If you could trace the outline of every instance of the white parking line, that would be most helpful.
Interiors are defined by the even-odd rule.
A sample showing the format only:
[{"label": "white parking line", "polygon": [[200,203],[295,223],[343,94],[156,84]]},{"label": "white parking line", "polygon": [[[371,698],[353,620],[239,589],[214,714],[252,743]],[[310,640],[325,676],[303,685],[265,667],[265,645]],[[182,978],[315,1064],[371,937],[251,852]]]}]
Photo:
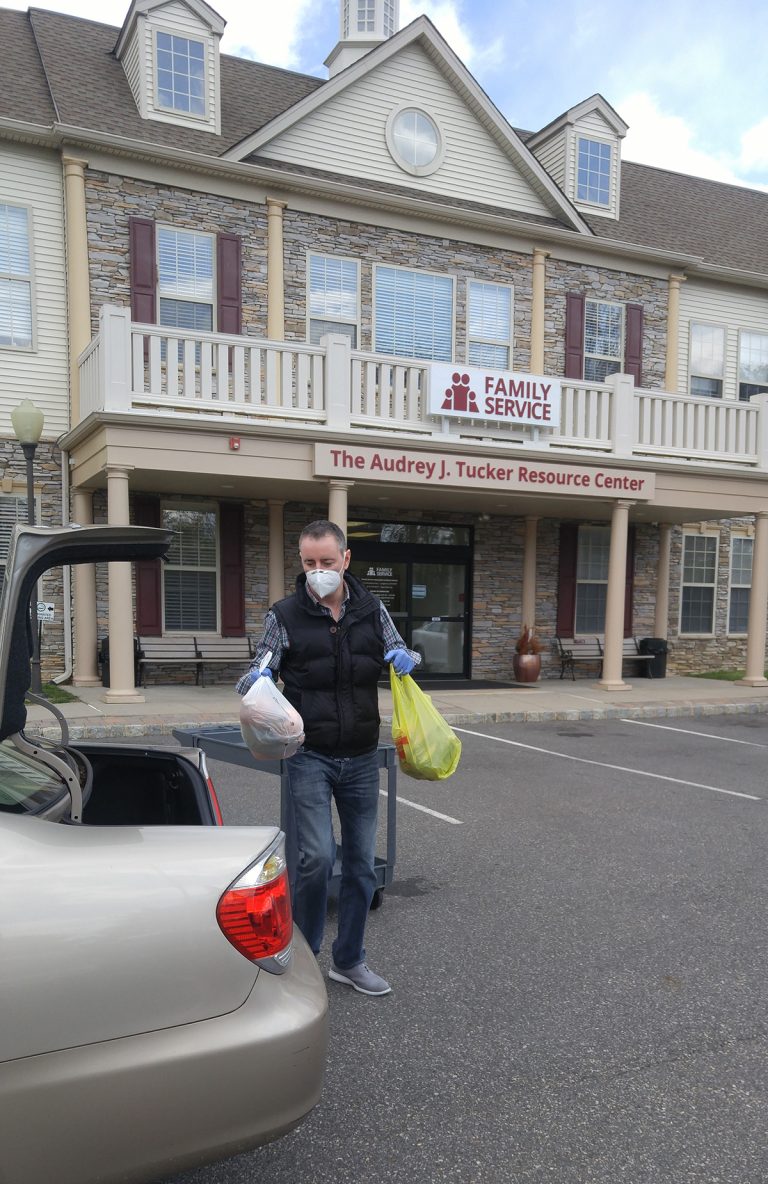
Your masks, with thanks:
[{"label": "white parking line", "polygon": [[683,728],[678,728],[670,726],[657,724],[642,720],[624,718],[621,722],[637,724],[637,725],[656,728],[676,732],[685,735],[701,737],[707,739],[733,743],[767,749],[768,745],[756,742],[704,733]]},{"label": "white parking line", "polygon": [[[396,798],[397,803],[405,805],[430,815],[438,819],[454,825],[463,825],[462,821],[436,811],[398,796]],[[388,791],[382,789],[379,793],[383,796],[387,795]]]},{"label": "white parking line", "polygon": [[753,795],[653,773],[641,769],[624,767],[559,752],[473,731],[455,726],[454,731],[463,733],[556,757],[578,763],[582,763],[611,770],[634,774],[638,776],[664,781],[679,785],[703,789],[716,793],[757,801],[763,800]]}]

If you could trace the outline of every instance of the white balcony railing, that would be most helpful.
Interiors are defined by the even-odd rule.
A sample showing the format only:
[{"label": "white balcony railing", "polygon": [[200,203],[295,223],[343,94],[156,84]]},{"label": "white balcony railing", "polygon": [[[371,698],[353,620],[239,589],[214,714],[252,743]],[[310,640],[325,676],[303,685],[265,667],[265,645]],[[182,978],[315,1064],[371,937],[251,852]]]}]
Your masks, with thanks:
[{"label": "white balcony railing", "polygon": [[625,459],[653,457],[655,461],[717,463],[768,471],[768,394],[747,403],[695,398],[635,388],[630,375],[614,375],[604,384],[563,381],[560,424],[551,429],[430,415],[427,410],[429,365],[350,349],[348,338],[330,334],[320,346],[205,333],[190,335],[182,330],[131,323],[127,308],[102,306],[99,333],[79,358],[81,419],[92,413],[137,410],[218,418],[237,424],[267,420],[312,424],[316,433],[385,431],[404,440],[482,444]]}]

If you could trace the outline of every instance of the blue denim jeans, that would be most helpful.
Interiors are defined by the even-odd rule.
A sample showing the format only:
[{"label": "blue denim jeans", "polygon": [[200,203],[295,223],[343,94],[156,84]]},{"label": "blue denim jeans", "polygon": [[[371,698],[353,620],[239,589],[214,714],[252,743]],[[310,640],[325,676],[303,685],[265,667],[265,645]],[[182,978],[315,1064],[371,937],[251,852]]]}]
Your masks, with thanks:
[{"label": "blue denim jeans", "polygon": [[375,848],[379,790],[378,758],[376,752],[348,758],[334,758],[311,751],[300,751],[287,762],[291,811],[287,828],[287,850],[294,920],[315,954],[320,950],[325,925],[329,879],[333,871],[336,854],[331,805],[335,801],[340,823],[342,867],[338,906],[338,934],[332,948],[333,962],[343,971],[365,960],[364,932],[371,901],[376,887]]}]

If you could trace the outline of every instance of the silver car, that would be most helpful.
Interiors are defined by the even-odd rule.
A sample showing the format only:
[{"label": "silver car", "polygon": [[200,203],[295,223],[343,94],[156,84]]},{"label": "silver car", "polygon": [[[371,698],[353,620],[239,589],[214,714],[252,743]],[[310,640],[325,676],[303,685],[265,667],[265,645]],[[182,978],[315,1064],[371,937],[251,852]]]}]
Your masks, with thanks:
[{"label": "silver car", "polygon": [[24,699],[30,677],[27,605],[42,570],[63,564],[158,557],[166,551],[171,534],[148,527],[94,527],[53,529],[17,527],[10,548],[0,614],[0,686],[4,687],[0,725],[0,1184],[103,1184],[148,1181],[257,1146],[294,1128],[317,1102],[321,1091],[327,1042],[327,994],[314,958],[292,922],[282,834],[277,827],[222,827],[202,752],[68,742],[65,726],[60,744],[26,737]]}]

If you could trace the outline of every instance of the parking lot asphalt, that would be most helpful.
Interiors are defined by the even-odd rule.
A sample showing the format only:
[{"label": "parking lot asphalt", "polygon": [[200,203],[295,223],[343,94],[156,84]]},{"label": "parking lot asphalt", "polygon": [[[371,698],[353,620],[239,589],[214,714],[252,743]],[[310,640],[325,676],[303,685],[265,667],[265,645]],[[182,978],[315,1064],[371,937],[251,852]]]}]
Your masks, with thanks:
[{"label": "parking lot asphalt", "polygon": [[[175,1178],[172,1184],[334,1184],[351,1179],[406,1184],[593,1184],[762,1184],[768,1177],[768,939],[763,915],[768,876],[768,721],[760,711],[694,717],[570,719],[459,725],[464,754],[455,777],[437,784],[399,777],[395,879],[368,922],[369,962],[393,982],[392,996],[372,1000],[329,982],[332,1031],[326,1088],[320,1104],[299,1130],[271,1147]],[[277,820],[277,779],[213,761],[214,778],[228,823]],[[332,907],[320,964],[327,970],[334,920]]]}]

